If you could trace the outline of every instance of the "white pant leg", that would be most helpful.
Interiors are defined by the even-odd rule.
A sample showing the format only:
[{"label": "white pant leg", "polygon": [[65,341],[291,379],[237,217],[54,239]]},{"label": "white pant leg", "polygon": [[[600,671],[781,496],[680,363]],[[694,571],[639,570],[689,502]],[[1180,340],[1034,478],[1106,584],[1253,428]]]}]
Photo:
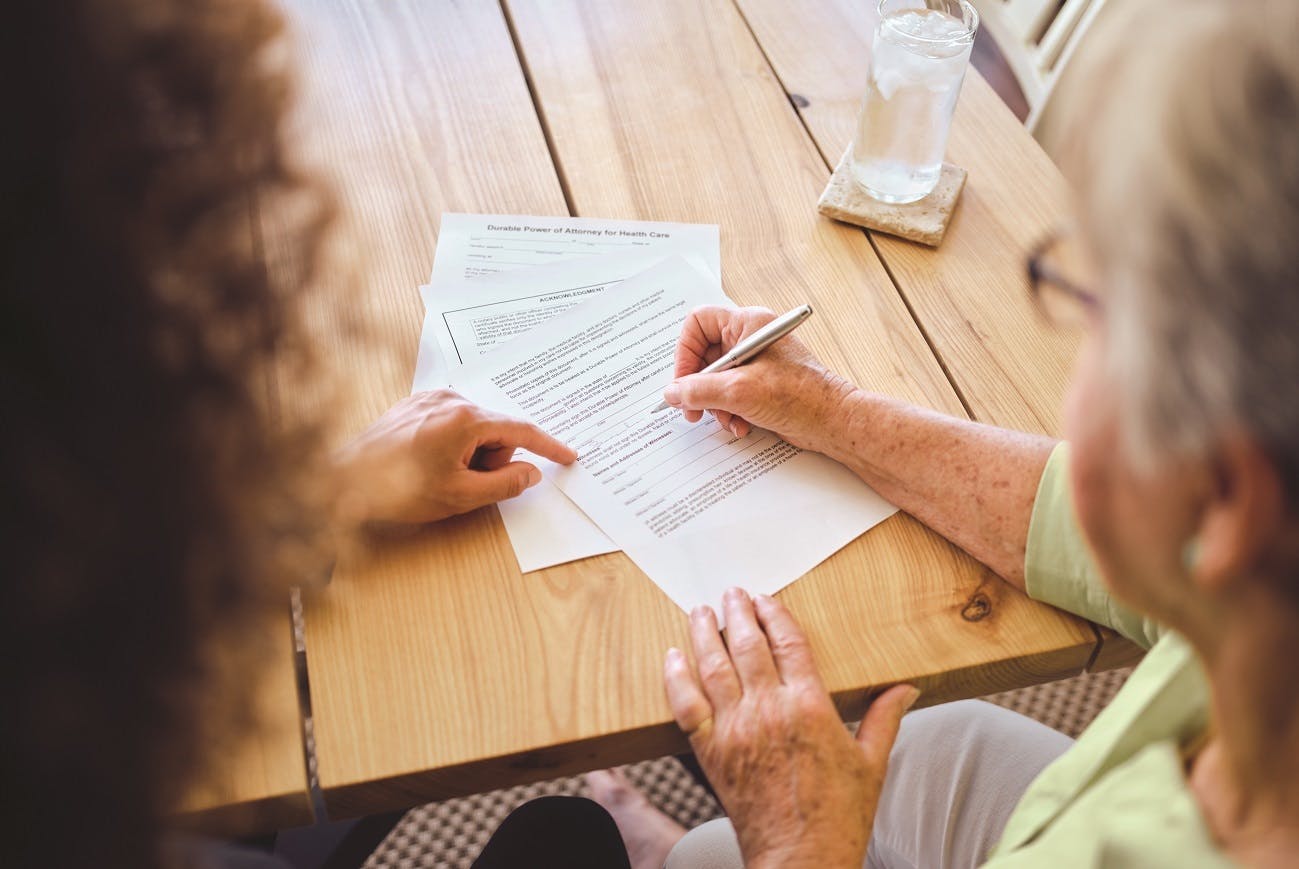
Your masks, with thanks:
[{"label": "white pant leg", "polygon": [[[872,833],[866,864],[871,869],[953,869],[978,866],[998,839],[1014,807],[1037,773],[1071,746],[1071,739],[1033,720],[985,702],[963,701],[915,711],[905,716],[890,758],[890,766]],[[679,841],[666,860],[665,869],[742,869],[743,865],[731,822],[721,818],[695,828]]]},{"label": "white pant leg", "polygon": [[664,864],[664,869],[743,869],[743,862],[734,829],[729,819],[724,817],[709,821],[691,830],[673,847]]},{"label": "white pant leg", "polygon": [[981,865],[1002,834],[1009,816],[1034,778],[1073,744],[1070,738],[1034,720],[989,703],[969,700],[918,710],[904,717],[898,740],[890,756],[890,766],[868,849],[867,866],[871,869],[921,868],[928,869],[964,869]]}]

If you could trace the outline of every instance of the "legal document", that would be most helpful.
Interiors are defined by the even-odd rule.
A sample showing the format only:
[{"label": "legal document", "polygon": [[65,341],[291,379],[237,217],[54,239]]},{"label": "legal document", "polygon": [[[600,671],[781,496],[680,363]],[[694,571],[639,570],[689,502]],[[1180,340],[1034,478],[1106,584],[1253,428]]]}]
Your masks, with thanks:
[{"label": "legal document", "polygon": [[[426,311],[411,392],[446,387],[457,366],[517,337],[675,252],[686,256],[693,264],[709,272],[718,288],[715,302],[727,303],[720,290],[720,252],[718,226],[658,222],[457,214],[444,214],[430,283],[420,288]],[[617,546],[565,495],[545,480],[516,499],[500,502],[499,509],[522,573],[616,550]],[[541,461],[521,452],[520,460]]]},{"label": "legal document", "polygon": [[428,284],[437,287],[441,282],[457,278],[469,278],[574,258],[621,252],[637,252],[653,247],[670,245],[707,257],[711,271],[720,279],[719,229],[718,225],[638,221],[623,221],[573,217],[518,216],[446,213],[442,217],[433,267]]},{"label": "legal document", "polygon": [[[467,279],[449,280],[436,289],[427,285],[420,289],[426,307],[425,330],[420,345],[433,345],[448,364],[448,373],[466,362],[541,325],[556,316],[678,252],[684,253],[688,261],[713,279],[720,289],[720,282],[712,275],[709,260],[688,248],[662,247],[642,251],[568,260],[557,263]],[[422,374],[415,384],[415,390],[446,386]],[[717,299],[724,304],[729,302],[718,290]],[[417,364],[417,371],[431,370]]]},{"label": "legal document", "polygon": [[578,450],[579,460],[568,468],[539,460],[544,475],[563,491],[683,610],[705,603],[719,610],[723,590],[736,584],[756,593],[774,593],[896,510],[847,469],[823,456],[802,450],[761,429],[738,439],[709,416],[697,424],[687,423],[676,409],[652,413],[673,373],[674,351],[684,317],[699,304],[717,303],[718,290],[708,277],[678,256],[653,267],[521,337],[466,364],[455,376],[455,388],[485,407],[529,419]]},{"label": "legal document", "polygon": [[[664,258],[658,250],[641,253],[596,257],[449,282],[441,292],[426,294],[428,308],[413,392],[448,386],[451,371],[551,319]],[[614,551],[619,548],[566,496],[545,479],[519,497],[500,502],[498,506],[521,572],[525,573],[562,563]],[[424,363],[429,352],[456,362],[443,379],[436,376],[437,368]],[[716,304],[730,304],[716,285],[709,301]],[[706,269],[706,261],[692,254],[690,260],[698,269]],[[521,451],[517,459],[541,463],[540,458]]]},{"label": "legal document", "polygon": [[[676,253],[702,260],[721,286],[719,229],[717,225],[563,217],[518,216],[445,213],[442,218],[432,272],[428,284],[419,288],[426,310],[412,391],[446,386],[452,366],[463,363],[465,346],[473,342],[480,351],[485,345],[456,331],[456,327],[474,328],[480,338],[509,338],[540,322],[557,306],[535,295],[536,288],[551,289],[560,285],[543,276],[537,286],[519,282],[516,301],[497,296],[497,307],[490,311],[473,308],[472,289],[491,287],[485,279],[526,268],[600,258],[607,262],[624,260],[614,272],[619,279],[644,268],[662,257]],[[448,297],[457,298],[460,310],[454,310]],[[604,281],[611,281],[606,267]]]}]

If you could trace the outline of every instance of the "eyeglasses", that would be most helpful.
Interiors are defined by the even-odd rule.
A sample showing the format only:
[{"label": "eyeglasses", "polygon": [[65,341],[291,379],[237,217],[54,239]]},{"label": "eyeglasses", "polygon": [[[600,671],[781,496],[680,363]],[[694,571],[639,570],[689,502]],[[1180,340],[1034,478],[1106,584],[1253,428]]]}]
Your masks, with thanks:
[{"label": "eyeglasses", "polygon": [[1085,327],[1094,321],[1103,308],[1100,298],[1069,275],[1086,272],[1085,259],[1070,230],[1062,230],[1051,234],[1034,248],[1026,261],[1031,295],[1039,310],[1048,321],[1063,327]]}]

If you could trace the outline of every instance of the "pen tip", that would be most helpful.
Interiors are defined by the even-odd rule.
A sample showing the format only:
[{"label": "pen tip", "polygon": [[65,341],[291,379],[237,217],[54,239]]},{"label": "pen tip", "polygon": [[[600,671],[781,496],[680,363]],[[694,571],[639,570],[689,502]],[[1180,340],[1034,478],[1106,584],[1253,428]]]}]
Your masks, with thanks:
[{"label": "pen tip", "polygon": [[671,406],[666,402],[662,402],[651,411],[651,413],[658,413],[664,410],[669,408]]}]

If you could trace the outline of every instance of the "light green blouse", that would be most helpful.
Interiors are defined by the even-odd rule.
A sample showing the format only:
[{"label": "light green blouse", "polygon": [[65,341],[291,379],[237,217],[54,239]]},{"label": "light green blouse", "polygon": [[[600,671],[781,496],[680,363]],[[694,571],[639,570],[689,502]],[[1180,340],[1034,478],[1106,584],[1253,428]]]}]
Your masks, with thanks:
[{"label": "light green blouse", "polygon": [[1234,865],[1214,846],[1186,782],[1181,748],[1202,734],[1208,721],[1209,693],[1206,678],[1190,646],[1182,637],[1124,607],[1110,596],[1093,562],[1074,516],[1067,475],[1068,447],[1062,444],[1053,452],[1040,482],[1030,524],[1026,561],[1028,595],[1111,628],[1150,650],[1118,694],[1070,749],[1036,778],[1019,802],[986,866],[993,867],[1220,867]]}]

